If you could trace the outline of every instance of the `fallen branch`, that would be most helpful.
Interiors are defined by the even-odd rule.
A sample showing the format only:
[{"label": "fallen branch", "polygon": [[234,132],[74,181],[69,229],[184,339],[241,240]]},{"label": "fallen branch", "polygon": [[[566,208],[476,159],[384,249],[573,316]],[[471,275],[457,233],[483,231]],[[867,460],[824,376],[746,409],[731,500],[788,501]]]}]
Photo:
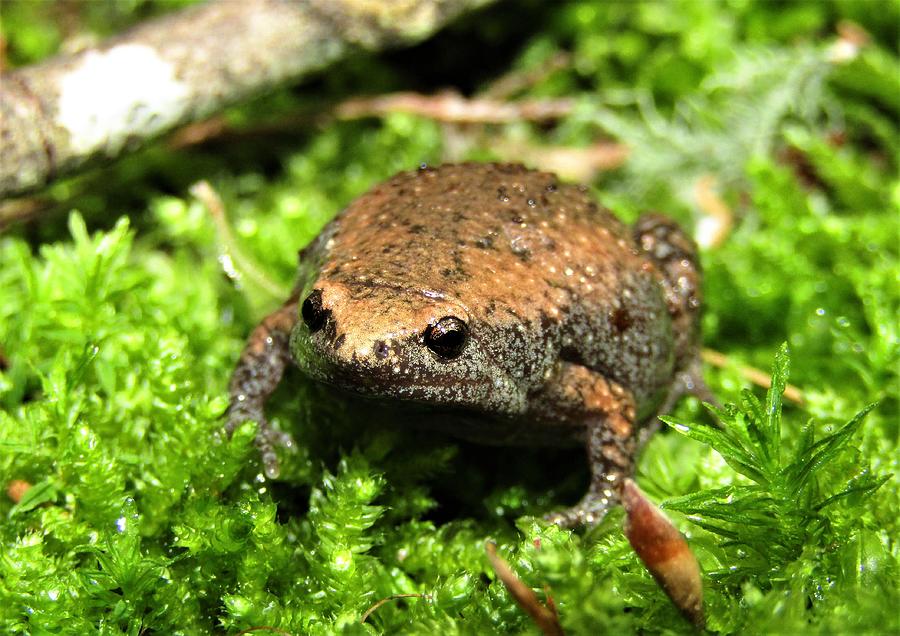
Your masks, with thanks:
[{"label": "fallen branch", "polygon": [[311,0],[307,2],[284,2],[280,0],[218,0],[152,20],[98,46],[3,75],[0,90],[0,199],[31,191],[100,159],[111,159],[187,122],[198,121],[233,103],[324,68],[354,49],[376,50],[420,41],[463,12],[488,4],[491,0],[368,0]]}]

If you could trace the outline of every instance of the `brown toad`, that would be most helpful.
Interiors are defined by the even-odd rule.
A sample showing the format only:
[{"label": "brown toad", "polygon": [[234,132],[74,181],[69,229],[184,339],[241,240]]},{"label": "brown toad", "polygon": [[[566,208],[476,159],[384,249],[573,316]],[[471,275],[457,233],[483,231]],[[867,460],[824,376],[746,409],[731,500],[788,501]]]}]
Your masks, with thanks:
[{"label": "brown toad", "polygon": [[247,419],[259,422],[258,444],[268,476],[278,475],[274,447],[290,440],[267,425],[263,408],[290,358],[311,378],[398,408],[425,425],[443,429],[461,437],[494,444],[585,445],[592,475],[589,490],[578,505],[549,517],[564,526],[597,522],[618,499],[623,478],[632,474],[636,449],[655,427],[656,416],[686,392],[705,393],[698,362],[698,324],[700,312],[700,275],[695,245],[673,222],[655,213],[641,217],[632,229],[590,199],[583,187],[560,184],[553,174],[529,170],[519,165],[466,163],[401,173],[355,200],[301,253],[298,282],[290,299],[256,328],[231,378],[228,432]]}]

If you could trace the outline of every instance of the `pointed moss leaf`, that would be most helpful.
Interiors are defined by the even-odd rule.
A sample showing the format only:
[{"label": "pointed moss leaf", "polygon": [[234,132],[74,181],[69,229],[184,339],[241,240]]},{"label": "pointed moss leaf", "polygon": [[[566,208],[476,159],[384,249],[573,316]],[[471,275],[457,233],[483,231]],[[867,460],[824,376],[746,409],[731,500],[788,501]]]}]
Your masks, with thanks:
[{"label": "pointed moss leaf", "polygon": [[111,529],[107,529],[102,544],[88,546],[85,550],[95,555],[96,569],[86,568],[81,570],[81,593],[89,603],[98,603],[112,608],[109,616],[111,621],[124,631],[137,633],[144,622],[159,611],[160,600],[165,597],[168,561],[144,554],[140,528],[140,518],[134,501],[127,497],[120,507],[120,515]]},{"label": "pointed moss leaf", "polygon": [[876,407],[878,403],[872,403],[859,412],[853,419],[834,433],[821,439],[804,452],[799,460],[787,468],[787,472],[792,475],[796,487],[802,487],[813,472],[823,465],[831,461],[844,450],[869,413]]},{"label": "pointed moss leaf", "polygon": [[885,483],[891,479],[892,475],[887,475],[878,477],[866,472],[850,481],[846,487],[840,492],[815,505],[814,509],[818,511],[845,498],[857,497],[859,503],[877,490]]},{"label": "pointed moss leaf", "polygon": [[778,465],[779,461],[781,442],[781,430],[782,398],[790,371],[790,356],[787,343],[782,343],[776,353],[771,379],[771,386],[767,392],[765,417],[759,424],[765,423],[766,429],[765,441],[767,445],[767,455]]},{"label": "pointed moss leaf", "polygon": [[739,536],[736,531],[726,526],[709,522],[703,517],[698,515],[696,516],[689,516],[687,517],[691,522],[704,529],[720,536],[730,539],[737,539]]},{"label": "pointed moss leaf", "polygon": [[718,452],[726,462],[738,471],[754,481],[765,484],[767,480],[762,472],[755,467],[759,462],[757,458],[737,441],[730,436],[728,431],[719,430],[706,425],[689,425],[678,422],[671,417],[661,416],[661,420],[680,433],[708,445]]},{"label": "pointed moss leaf", "polygon": [[743,423],[746,418],[746,425],[738,429],[745,435],[747,449],[753,449],[753,453],[758,459],[760,467],[766,475],[770,475],[775,471],[776,459],[773,458],[766,428],[762,424],[765,420],[765,411],[757,397],[748,389],[742,389],[741,394],[741,405],[745,418],[738,418],[735,423]]},{"label": "pointed moss leaf", "polygon": [[707,490],[668,500],[664,503],[663,508],[674,510],[687,514],[698,515],[751,526],[770,526],[777,523],[771,513],[774,507],[772,498],[762,492],[755,486],[730,486],[718,489]]},{"label": "pointed moss leaf", "polygon": [[743,412],[748,415],[750,422],[761,422],[765,417],[765,412],[761,403],[754,393],[748,389],[742,389],[740,393],[741,397],[741,404]]}]

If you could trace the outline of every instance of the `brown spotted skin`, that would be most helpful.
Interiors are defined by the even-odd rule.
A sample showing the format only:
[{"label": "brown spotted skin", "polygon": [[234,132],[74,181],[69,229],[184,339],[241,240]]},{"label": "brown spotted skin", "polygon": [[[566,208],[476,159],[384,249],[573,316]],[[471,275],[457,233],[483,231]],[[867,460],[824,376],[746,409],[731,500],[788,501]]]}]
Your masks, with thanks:
[{"label": "brown spotted skin", "polygon": [[[280,346],[289,330],[292,358],[305,373],[322,382],[383,402],[416,407],[422,422],[477,441],[498,444],[586,445],[593,476],[589,492],[579,506],[551,517],[564,525],[596,522],[617,499],[618,483],[632,472],[638,428],[653,419],[664,400],[701,385],[696,377],[699,276],[694,245],[677,227],[659,215],[644,216],[632,230],[590,199],[583,187],[560,184],[555,176],[516,165],[467,163],[403,172],[357,199],[302,253],[297,293],[305,319],[277,320],[280,335],[273,339],[271,329],[252,337],[232,380],[231,393],[260,406],[252,417],[262,418],[261,404],[280,378],[284,356],[267,373],[243,369],[268,359],[247,352],[261,348],[253,341],[264,336]],[[427,330],[450,316],[463,323],[467,332],[462,350],[446,357],[428,347]],[[269,379],[273,386],[245,391],[237,378],[249,375]]]}]

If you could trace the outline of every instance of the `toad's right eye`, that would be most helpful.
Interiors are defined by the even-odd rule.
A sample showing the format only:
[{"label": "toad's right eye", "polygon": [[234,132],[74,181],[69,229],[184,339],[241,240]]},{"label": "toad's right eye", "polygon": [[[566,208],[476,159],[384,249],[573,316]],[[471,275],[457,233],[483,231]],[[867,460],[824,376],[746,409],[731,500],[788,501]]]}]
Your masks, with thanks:
[{"label": "toad's right eye", "polygon": [[453,316],[447,316],[427,328],[424,334],[424,341],[427,347],[444,360],[453,360],[461,355],[468,338],[468,328],[462,320]]},{"label": "toad's right eye", "polygon": [[301,317],[311,333],[315,333],[324,327],[330,312],[322,306],[322,294],[321,290],[313,290],[302,303],[301,310]]}]

